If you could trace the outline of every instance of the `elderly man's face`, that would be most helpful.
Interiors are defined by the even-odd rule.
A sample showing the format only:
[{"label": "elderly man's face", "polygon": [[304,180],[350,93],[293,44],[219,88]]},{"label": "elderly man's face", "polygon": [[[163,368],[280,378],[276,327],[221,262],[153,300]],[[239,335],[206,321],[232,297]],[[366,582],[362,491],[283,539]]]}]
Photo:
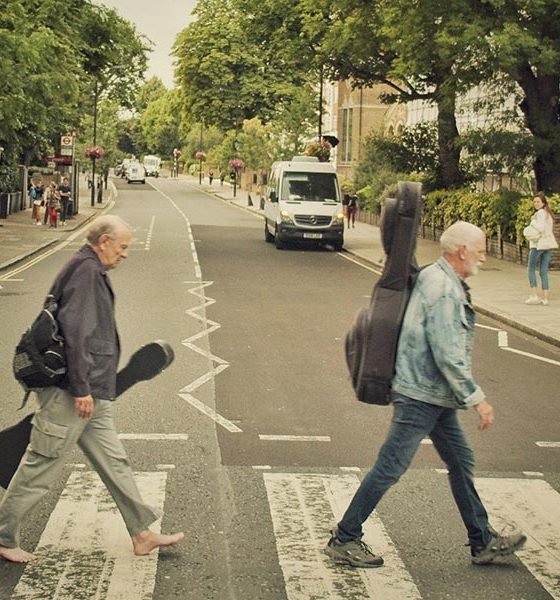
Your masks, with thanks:
[{"label": "elderly man's face", "polygon": [[102,263],[107,270],[114,269],[119,265],[122,260],[128,258],[128,251],[131,240],[131,232],[126,229],[121,229],[111,236],[105,234],[101,237],[100,244],[100,248],[101,250],[99,256]]},{"label": "elderly man's face", "polygon": [[480,237],[477,241],[465,246],[464,263],[464,270],[463,277],[466,278],[478,274],[480,266],[486,261],[486,241],[484,237]]}]

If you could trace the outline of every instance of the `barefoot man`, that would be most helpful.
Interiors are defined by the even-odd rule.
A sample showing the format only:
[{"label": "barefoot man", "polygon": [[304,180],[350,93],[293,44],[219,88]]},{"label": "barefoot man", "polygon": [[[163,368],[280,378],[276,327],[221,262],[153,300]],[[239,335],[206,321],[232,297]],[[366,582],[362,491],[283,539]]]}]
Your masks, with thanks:
[{"label": "barefoot man", "polygon": [[131,537],[134,554],[144,555],[159,547],[174,545],[183,539],[183,533],[168,535],[157,534],[148,527],[161,516],[155,509],[145,504],[139,494],[126,453],[114,427],[111,402],[116,398],[116,376],[120,353],[120,346],[114,314],[114,295],[107,273],[127,257],[131,234],[129,226],[117,216],[102,216],[94,221],[88,232],[87,242],[64,267],[54,282],[51,293],[57,292],[67,270],[74,269],[61,291],[57,319],[66,344],[68,368],[67,378],[58,386],[46,388],[38,393],[40,409],[35,413],[30,443],[18,469],[0,503],[0,558],[17,563],[27,563],[37,558],[20,548],[20,526],[27,513],[46,493],[56,481],[65,463],[65,457],[77,443],[96,470],[115,501]]}]

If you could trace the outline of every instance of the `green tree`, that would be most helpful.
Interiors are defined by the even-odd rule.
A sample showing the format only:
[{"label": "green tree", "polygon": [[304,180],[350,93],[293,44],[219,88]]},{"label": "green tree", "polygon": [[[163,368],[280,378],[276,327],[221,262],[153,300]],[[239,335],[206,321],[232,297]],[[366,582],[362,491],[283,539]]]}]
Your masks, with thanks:
[{"label": "green tree", "polygon": [[520,108],[524,116],[525,125],[533,136],[534,158],[533,165],[537,188],[549,192],[560,192],[560,4],[555,0],[537,0],[528,3],[521,0],[511,0],[507,2],[500,0],[474,0],[473,13],[477,18],[479,28],[485,31],[483,38],[486,44],[486,50],[479,61],[496,72],[505,73],[521,90]]},{"label": "green tree", "polygon": [[140,124],[143,137],[148,152],[171,157],[173,149],[182,145],[179,130],[181,115],[179,89],[164,91],[148,103],[145,110],[140,117]]}]

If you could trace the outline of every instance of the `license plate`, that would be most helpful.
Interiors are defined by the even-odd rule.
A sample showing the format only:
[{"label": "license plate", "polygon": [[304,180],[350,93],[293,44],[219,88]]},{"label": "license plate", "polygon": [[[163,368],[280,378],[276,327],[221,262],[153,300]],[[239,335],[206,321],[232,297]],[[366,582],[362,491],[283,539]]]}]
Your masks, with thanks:
[{"label": "license plate", "polygon": [[303,236],[306,239],[321,239],[322,237],[322,233],[304,233]]}]

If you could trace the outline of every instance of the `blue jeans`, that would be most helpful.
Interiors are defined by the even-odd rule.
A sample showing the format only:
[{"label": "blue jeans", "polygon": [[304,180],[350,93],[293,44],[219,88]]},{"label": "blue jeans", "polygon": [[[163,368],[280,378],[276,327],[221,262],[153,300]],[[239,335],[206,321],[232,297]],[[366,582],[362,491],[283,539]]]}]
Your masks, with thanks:
[{"label": "blue jeans", "polygon": [[543,290],[549,290],[548,275],[548,270],[552,255],[552,250],[539,250],[535,248],[530,248],[528,259],[528,272],[529,284],[531,288],[537,288],[536,271],[537,264],[539,264],[539,273],[541,281],[541,286]]},{"label": "blue jeans", "polygon": [[391,425],[375,464],[363,480],[337,528],[337,538],[344,543],[361,538],[363,524],[375,508],[385,493],[407,470],[423,438],[428,436],[432,439],[435,449],[448,467],[451,490],[468,533],[469,542],[472,547],[484,546],[492,539],[488,529],[488,516],[474,485],[474,455],[458,421],[457,410],[441,407],[412,399],[393,392],[394,412]]}]

